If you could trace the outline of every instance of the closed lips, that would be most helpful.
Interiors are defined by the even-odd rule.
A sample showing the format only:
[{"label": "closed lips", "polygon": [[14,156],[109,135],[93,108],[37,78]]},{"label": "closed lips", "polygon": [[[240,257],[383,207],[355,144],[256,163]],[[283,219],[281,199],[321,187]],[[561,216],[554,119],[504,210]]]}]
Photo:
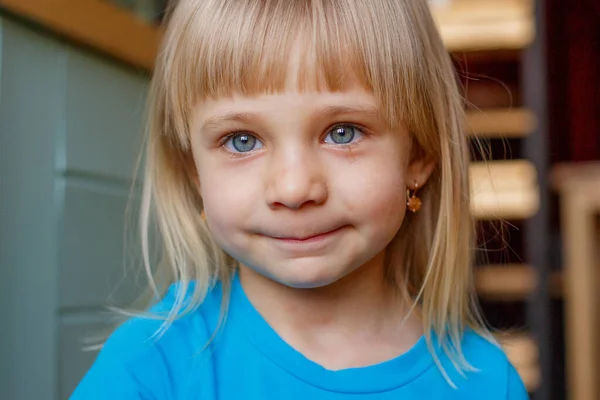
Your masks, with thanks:
[{"label": "closed lips", "polygon": [[306,241],[328,235],[337,232],[344,227],[340,227],[331,230],[325,231],[320,231],[322,232],[312,234],[299,236],[285,235],[268,236],[274,239],[286,241]]}]

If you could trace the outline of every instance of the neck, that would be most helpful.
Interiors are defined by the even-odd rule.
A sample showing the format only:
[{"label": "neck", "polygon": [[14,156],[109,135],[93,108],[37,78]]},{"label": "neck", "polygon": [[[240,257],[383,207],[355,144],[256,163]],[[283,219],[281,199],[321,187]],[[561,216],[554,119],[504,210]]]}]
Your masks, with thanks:
[{"label": "neck", "polygon": [[384,252],[350,274],[332,284],[322,287],[310,289],[291,288],[271,280],[244,266],[240,270],[240,280],[248,297],[260,314],[285,341],[308,358],[330,369],[357,367],[381,362],[399,355],[410,349],[422,334],[421,323],[416,313],[408,314],[412,305],[406,302],[394,286],[385,281]]}]

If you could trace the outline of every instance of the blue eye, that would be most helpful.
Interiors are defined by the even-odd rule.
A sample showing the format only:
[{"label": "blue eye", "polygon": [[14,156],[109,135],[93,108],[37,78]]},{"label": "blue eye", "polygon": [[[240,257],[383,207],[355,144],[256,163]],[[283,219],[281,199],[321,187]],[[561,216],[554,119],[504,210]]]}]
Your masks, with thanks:
[{"label": "blue eye", "polygon": [[235,153],[244,153],[259,149],[263,147],[262,143],[253,135],[249,133],[238,133],[230,136],[224,144],[227,149]]},{"label": "blue eye", "polygon": [[362,131],[357,127],[353,125],[349,125],[337,125],[332,128],[328,133],[324,141],[331,144],[348,144],[358,138],[362,136]]}]

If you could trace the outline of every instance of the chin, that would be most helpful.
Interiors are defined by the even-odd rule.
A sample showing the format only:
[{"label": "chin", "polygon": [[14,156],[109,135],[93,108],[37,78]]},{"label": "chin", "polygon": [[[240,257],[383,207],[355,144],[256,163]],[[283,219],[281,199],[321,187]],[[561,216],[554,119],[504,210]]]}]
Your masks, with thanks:
[{"label": "chin", "polygon": [[333,284],[351,273],[353,269],[341,268],[331,268],[331,266],[319,268],[312,264],[309,268],[301,266],[289,268],[284,272],[280,269],[273,271],[266,271],[267,277],[279,283],[288,287],[300,289],[311,289],[324,287]]},{"label": "chin", "polygon": [[313,289],[325,287],[334,283],[341,278],[319,279],[308,279],[297,277],[288,278],[284,279],[280,279],[277,277],[272,277],[272,279],[283,285],[291,288],[300,289]]}]

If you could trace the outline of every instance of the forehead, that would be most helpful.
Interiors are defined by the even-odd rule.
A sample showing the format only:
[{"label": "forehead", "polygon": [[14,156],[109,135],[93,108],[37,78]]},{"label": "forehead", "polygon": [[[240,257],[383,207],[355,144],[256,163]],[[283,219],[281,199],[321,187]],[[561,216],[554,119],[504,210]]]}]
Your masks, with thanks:
[{"label": "forehead", "polygon": [[192,123],[194,131],[199,131],[216,126],[224,122],[248,122],[256,119],[265,120],[283,120],[287,123],[295,123],[318,119],[327,119],[335,116],[360,115],[374,119],[382,119],[381,111],[376,99],[371,92],[355,84],[344,91],[330,91],[308,90],[300,91],[294,88],[277,93],[253,95],[249,96],[237,93],[224,97],[204,99],[198,102],[192,113]]}]

